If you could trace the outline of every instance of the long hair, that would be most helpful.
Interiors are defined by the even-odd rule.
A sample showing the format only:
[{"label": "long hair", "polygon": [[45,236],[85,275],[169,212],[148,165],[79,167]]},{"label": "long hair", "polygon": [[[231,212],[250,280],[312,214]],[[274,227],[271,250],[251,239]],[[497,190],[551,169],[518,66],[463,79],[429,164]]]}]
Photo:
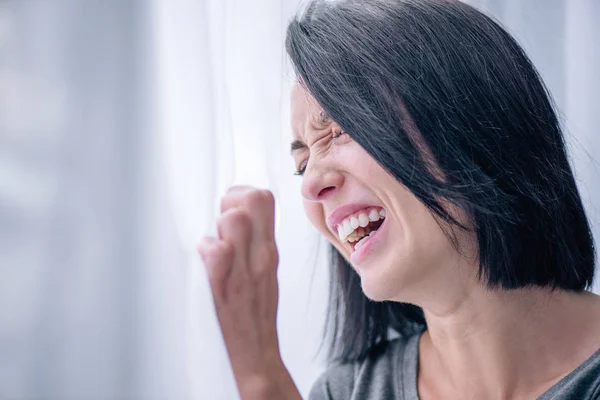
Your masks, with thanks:
[{"label": "long hair", "polygon": [[[590,286],[593,280],[595,257],[593,238],[567,156],[563,135],[549,94],[534,66],[516,41],[496,22],[463,2],[447,0],[365,0],[323,1],[315,0],[288,25],[286,47],[299,78],[328,114],[386,170],[405,186],[434,214],[458,229],[464,229],[442,205],[442,200],[460,207],[468,216],[477,237],[480,279],[489,287],[511,289],[534,286],[580,291]],[[425,326],[422,310],[415,306],[389,302],[373,303],[362,293],[358,275],[332,246],[332,279],[327,334],[330,341],[329,360],[346,362],[363,359],[377,342],[387,339],[391,328],[402,334]],[[443,175],[435,174],[430,167],[430,155]]]}]

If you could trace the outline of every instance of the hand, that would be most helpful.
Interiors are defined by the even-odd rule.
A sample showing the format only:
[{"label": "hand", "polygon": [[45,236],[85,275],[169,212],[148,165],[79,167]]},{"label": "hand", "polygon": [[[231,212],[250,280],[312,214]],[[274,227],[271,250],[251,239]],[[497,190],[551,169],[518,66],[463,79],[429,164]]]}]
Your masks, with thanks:
[{"label": "hand", "polygon": [[209,280],[217,315],[237,384],[242,397],[251,397],[258,393],[273,393],[273,387],[279,384],[279,379],[292,381],[281,360],[276,327],[276,319],[278,300],[277,270],[278,254],[274,238],[274,197],[269,191],[238,186],[230,189],[221,200],[221,214],[218,220],[218,237],[205,237],[198,246]]}]

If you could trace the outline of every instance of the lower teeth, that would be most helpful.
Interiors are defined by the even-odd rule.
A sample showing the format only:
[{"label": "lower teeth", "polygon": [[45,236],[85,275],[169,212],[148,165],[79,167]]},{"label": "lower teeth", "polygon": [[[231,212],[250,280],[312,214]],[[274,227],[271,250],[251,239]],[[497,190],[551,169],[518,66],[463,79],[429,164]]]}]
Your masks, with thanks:
[{"label": "lower teeth", "polygon": [[376,232],[374,231],[373,231],[369,233],[371,234],[365,236],[359,240],[356,244],[354,248],[354,251],[358,250],[358,248],[362,246],[365,241],[372,235]]}]

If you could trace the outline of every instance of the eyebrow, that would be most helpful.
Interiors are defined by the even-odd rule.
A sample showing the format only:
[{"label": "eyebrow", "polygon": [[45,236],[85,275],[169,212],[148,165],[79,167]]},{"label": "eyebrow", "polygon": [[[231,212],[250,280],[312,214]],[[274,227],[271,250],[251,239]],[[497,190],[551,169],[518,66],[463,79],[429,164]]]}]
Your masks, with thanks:
[{"label": "eyebrow", "polygon": [[301,149],[305,149],[309,147],[303,142],[299,140],[294,140],[291,144],[291,148],[290,153],[292,153],[292,154],[296,151]]}]

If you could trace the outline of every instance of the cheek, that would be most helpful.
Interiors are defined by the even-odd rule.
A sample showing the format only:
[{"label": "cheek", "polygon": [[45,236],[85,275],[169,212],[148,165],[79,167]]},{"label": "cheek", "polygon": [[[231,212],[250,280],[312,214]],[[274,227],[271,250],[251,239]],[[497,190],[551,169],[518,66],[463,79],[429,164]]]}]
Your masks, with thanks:
[{"label": "cheek", "polygon": [[343,247],[337,237],[331,234],[325,222],[325,218],[322,206],[319,204],[305,200],[303,202],[305,211],[310,221],[317,230],[324,235],[327,240],[334,245],[343,256],[348,260],[349,258],[349,253],[347,249]]},{"label": "cheek", "polygon": [[310,221],[321,233],[326,234],[329,232],[325,223],[325,219],[323,210],[322,206],[318,203],[312,202],[304,199],[303,203],[306,215],[307,215]]},{"label": "cheek", "polygon": [[[457,265],[463,265],[464,256],[470,261],[472,256],[470,237],[454,226],[450,225],[431,213],[423,204],[415,202],[405,216],[406,241],[404,245],[406,254],[397,254],[397,259],[404,261],[398,264],[397,270],[411,275],[412,280],[430,279],[434,276],[449,278],[457,275]],[[460,213],[456,210],[447,210],[456,218],[461,219]]]},{"label": "cheek", "polygon": [[451,248],[450,244],[437,219],[426,206],[419,202],[414,196],[410,195],[410,201],[405,203],[404,215],[406,223],[406,234],[409,248],[415,256],[419,258],[421,262],[430,261],[435,261],[440,257],[447,257]]}]

